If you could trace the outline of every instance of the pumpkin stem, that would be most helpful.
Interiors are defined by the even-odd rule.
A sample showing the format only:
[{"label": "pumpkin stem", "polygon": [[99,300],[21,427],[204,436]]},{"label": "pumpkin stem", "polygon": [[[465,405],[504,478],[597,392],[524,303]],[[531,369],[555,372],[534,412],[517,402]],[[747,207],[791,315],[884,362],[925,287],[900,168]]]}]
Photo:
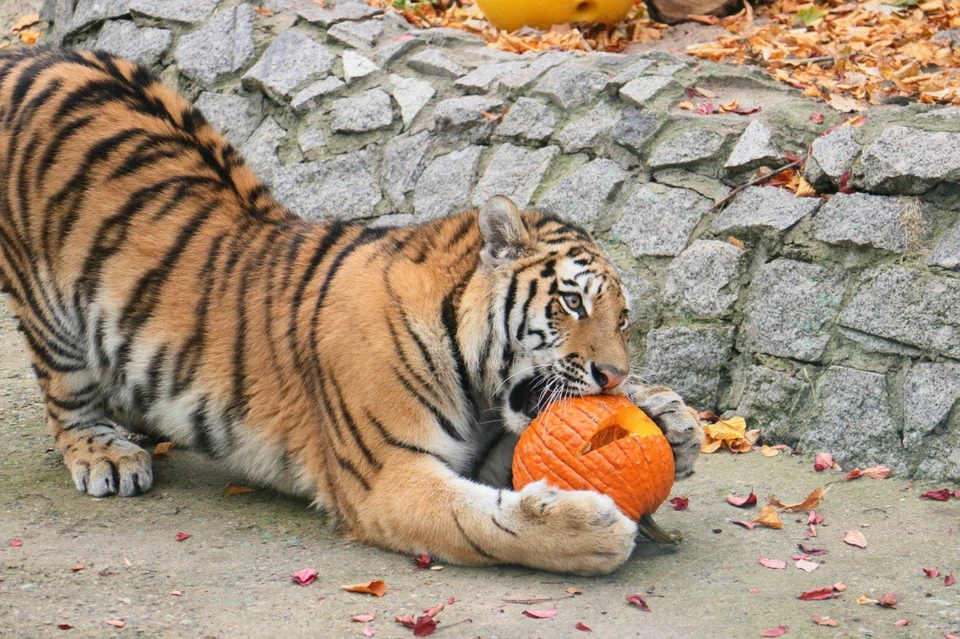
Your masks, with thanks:
[{"label": "pumpkin stem", "polygon": [[652,516],[648,514],[642,516],[638,522],[638,531],[644,536],[657,543],[672,544],[680,544],[682,540],[682,535],[678,532],[668,532],[663,529],[653,520]]}]

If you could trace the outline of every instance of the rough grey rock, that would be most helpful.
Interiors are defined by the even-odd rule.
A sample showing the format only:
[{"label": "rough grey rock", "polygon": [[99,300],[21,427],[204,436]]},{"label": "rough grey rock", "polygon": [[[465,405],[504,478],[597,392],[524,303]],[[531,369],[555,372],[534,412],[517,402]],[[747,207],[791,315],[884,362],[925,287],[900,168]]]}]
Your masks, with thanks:
[{"label": "rough grey rock", "polygon": [[574,63],[567,63],[554,67],[545,73],[535,87],[535,93],[546,96],[563,109],[569,110],[594,100],[605,87],[609,79],[606,74]]},{"label": "rough grey rock", "polygon": [[796,416],[800,413],[805,395],[809,388],[808,384],[794,376],[762,366],[753,366],[746,371],[743,388],[736,406],[735,413],[744,417],[751,428],[761,428],[763,443],[770,445],[781,444],[795,445],[799,435],[796,428]]},{"label": "rough grey rock", "polygon": [[539,141],[544,140],[552,134],[556,125],[556,117],[548,106],[536,99],[521,97],[516,102],[503,117],[495,132],[496,136],[507,137],[520,137],[533,141]]},{"label": "rough grey rock", "polygon": [[371,165],[373,160],[366,151],[360,151],[341,155],[327,159],[284,167],[276,171],[273,186],[276,199],[299,215],[309,220],[333,219],[350,220],[369,217],[374,214],[375,207],[383,198]]},{"label": "rough grey rock", "polygon": [[373,49],[383,33],[383,24],[377,20],[368,20],[361,22],[341,22],[331,27],[327,33],[327,38],[335,40],[345,45],[361,49]]},{"label": "rough grey rock", "polygon": [[372,6],[363,0],[337,0],[335,4],[331,1],[326,3],[325,7],[313,2],[307,2],[299,3],[296,10],[298,15],[310,23],[325,27],[348,20],[360,20],[384,13],[382,9]]},{"label": "rough grey rock", "polygon": [[378,228],[391,227],[396,228],[414,226],[417,222],[416,216],[410,214],[389,214],[377,218],[367,226],[371,228]]},{"label": "rough grey rock", "polygon": [[656,64],[655,60],[649,59],[641,59],[632,63],[626,68],[618,72],[609,82],[607,89],[611,91],[618,91],[626,84],[641,77],[652,67]]},{"label": "rough grey rock", "polygon": [[482,114],[483,111],[489,111],[500,107],[503,103],[499,99],[481,96],[463,96],[442,101],[436,106],[435,113],[438,124],[460,128],[469,125],[490,123]]},{"label": "rough grey rock", "polygon": [[612,160],[600,158],[587,163],[562,179],[538,200],[537,205],[539,209],[559,216],[592,231],[604,206],[610,199],[617,187],[629,177],[629,173]]},{"label": "rough grey rock", "polygon": [[125,58],[146,66],[153,66],[157,65],[166,51],[170,48],[173,38],[172,32],[168,30],[148,27],[138,29],[132,21],[108,21],[103,27],[98,36],[96,47],[117,56]]},{"label": "rough grey rock", "polygon": [[717,234],[760,233],[784,231],[815,211],[821,206],[822,202],[820,198],[797,197],[791,192],[785,189],[755,186],[743,189],[714,221],[711,228]]},{"label": "rough grey rock", "polygon": [[368,58],[352,50],[345,50],[342,55],[343,71],[344,78],[346,82],[350,82],[355,79],[364,77],[381,69]]},{"label": "rough grey rock", "polygon": [[437,92],[429,82],[412,78],[407,78],[397,75],[391,75],[389,79],[393,96],[400,108],[405,129],[409,127],[423,108]]},{"label": "rough grey rock", "polygon": [[208,88],[225,76],[236,72],[243,68],[254,55],[253,28],[254,10],[250,5],[243,4],[217,13],[203,26],[195,32],[182,36],[176,49],[175,56],[180,73]]},{"label": "rough grey rock", "polygon": [[534,193],[559,151],[558,147],[548,146],[540,149],[532,150],[506,143],[497,148],[475,190],[473,201],[474,206],[481,206],[490,198],[497,195],[508,196],[520,209],[528,207]]},{"label": "rough grey rock", "polygon": [[[849,246],[867,246],[902,253],[911,248],[915,248],[925,235],[928,225],[917,202],[893,197],[857,193],[851,194],[837,193],[822,207],[814,219],[813,229],[815,238],[828,243]],[[910,226],[912,219],[915,226]]]},{"label": "rough grey rock", "polygon": [[694,228],[710,206],[710,202],[693,191],[654,184],[644,184],[635,189],[624,205],[622,215],[612,228],[612,237],[627,244],[634,256],[676,256],[687,246]]},{"label": "rough grey rock", "polygon": [[741,260],[746,252],[730,243],[712,240],[697,240],[677,256],[668,268],[664,292],[665,303],[676,313],[685,313],[704,318],[718,318],[726,312],[739,296],[741,286],[737,278]]},{"label": "rough grey rock", "polygon": [[246,141],[258,126],[263,118],[262,108],[259,102],[249,98],[233,95],[210,92],[202,92],[194,104],[201,112],[211,125],[218,131],[232,144],[238,148]]},{"label": "rough grey rock", "polygon": [[191,24],[200,22],[210,16],[220,0],[131,0],[130,5],[130,11],[158,20],[166,20]]},{"label": "rough grey rock", "polygon": [[99,22],[128,15],[130,0],[78,0],[69,25],[66,32],[70,34],[81,31]]},{"label": "rough grey rock", "polygon": [[355,97],[338,99],[333,102],[331,113],[331,129],[338,133],[363,133],[389,127],[393,120],[393,112],[390,96],[380,88],[373,88]]},{"label": "rough grey rock", "polygon": [[305,34],[295,31],[285,31],[275,38],[258,61],[243,77],[245,87],[258,89],[274,100],[280,102],[290,97],[309,83],[329,76],[336,58],[326,47],[315,42]]},{"label": "rough grey rock", "polygon": [[672,93],[679,91],[680,85],[670,77],[652,75],[635,78],[621,87],[619,91],[620,97],[628,104],[639,107],[645,106],[657,96],[668,91]]},{"label": "rough grey rock", "polygon": [[828,188],[840,185],[843,175],[851,171],[862,149],[855,138],[855,128],[848,126],[841,126],[819,137],[812,143],[810,156],[805,163],[803,172],[806,179],[819,188]]},{"label": "rough grey rock", "polygon": [[921,194],[944,181],[960,181],[960,133],[931,132],[900,126],[892,126],[883,130],[874,142],[863,152],[851,183],[856,188],[882,194]]},{"label": "rough grey rock", "polygon": [[960,400],[960,365],[953,363],[926,363],[922,362],[914,365],[904,380],[903,390],[904,424],[903,443],[905,447],[910,448],[920,445],[924,437],[932,433],[937,429],[946,427],[951,412]]},{"label": "rough grey rock", "polygon": [[497,86],[499,80],[508,75],[526,70],[528,64],[517,61],[482,65],[457,80],[454,85],[470,93],[486,93]]},{"label": "rough grey rock", "polygon": [[657,310],[659,293],[656,286],[652,283],[636,274],[633,270],[624,267],[619,273],[630,303],[630,309],[629,313],[631,324],[635,326],[639,323],[641,326],[654,317]]},{"label": "rough grey rock", "polygon": [[778,259],[762,266],[754,278],[739,335],[738,350],[757,352],[809,362],[819,362],[830,339],[829,330],[839,310],[844,290],[843,276],[833,274],[826,267],[785,259]]},{"label": "rough grey rock", "polygon": [[723,369],[732,356],[732,328],[697,328],[677,327],[653,329],[648,333],[646,361],[642,371],[643,378],[654,384],[666,385],[680,394],[688,404],[700,410],[716,408]]},{"label": "rough grey rock", "polygon": [[654,148],[647,163],[649,167],[654,169],[672,167],[678,167],[695,165],[715,159],[719,154],[726,140],[726,133],[707,127],[699,127],[662,142]]},{"label": "rough grey rock", "polygon": [[424,170],[424,160],[426,152],[432,140],[429,132],[423,131],[410,137],[398,136],[391,139],[385,146],[383,159],[380,172],[381,182],[385,193],[394,207],[398,209],[403,208],[405,201],[406,194],[414,189],[417,180]]},{"label": "rough grey rock", "polygon": [[291,101],[291,106],[296,112],[301,113],[319,108],[322,98],[337,91],[345,85],[343,81],[333,75],[326,78],[313,82],[294,96]]},{"label": "rough grey rock", "polygon": [[307,128],[300,133],[297,138],[298,147],[305,158],[310,161],[317,159],[320,154],[326,149],[326,139],[321,130],[313,128]]},{"label": "rough grey rock", "polygon": [[276,122],[272,116],[267,116],[260,125],[241,146],[239,151],[249,167],[267,184],[272,184],[274,174],[280,167],[280,162],[278,156],[278,148],[288,133]]},{"label": "rough grey rock", "polygon": [[555,137],[555,141],[562,147],[565,153],[573,153],[598,147],[607,138],[616,121],[618,110],[605,102],[600,102],[585,115],[564,127]]},{"label": "rough grey rock", "polygon": [[410,36],[391,40],[379,47],[373,54],[373,62],[382,68],[384,68],[422,44],[420,40],[414,37]]},{"label": "rough grey rock", "polygon": [[411,68],[421,73],[441,77],[457,78],[467,73],[467,70],[452,60],[439,49],[428,49],[419,52],[410,58],[407,63]]},{"label": "rough grey rock", "polygon": [[741,135],[734,147],[724,166],[729,172],[740,172],[752,170],[762,166],[775,163],[781,158],[781,154],[774,144],[772,138],[772,132],[758,120],[752,120]]},{"label": "rough grey rock", "polygon": [[[550,69],[571,59],[572,52],[547,52],[537,56],[526,68],[509,73],[498,79],[499,87],[508,91],[518,91],[524,88]],[[523,58],[528,57],[524,54]]]},{"label": "rough grey rock", "polygon": [[856,294],[841,314],[838,322],[851,329],[929,351],[935,354],[960,359],[960,281],[950,278],[928,275],[919,271],[896,266],[881,266],[866,272],[856,287]]},{"label": "rough grey rock", "polygon": [[637,155],[641,155],[644,146],[659,130],[662,124],[661,118],[654,113],[633,107],[629,107],[621,111],[614,126],[612,135],[614,140]]},{"label": "rough grey rock", "polygon": [[952,269],[957,269],[960,265],[960,223],[956,223],[943,236],[927,260],[928,265]]},{"label": "rough grey rock", "polygon": [[804,433],[799,442],[802,449],[807,451],[822,450],[831,451],[838,462],[845,467],[885,464],[897,471],[905,470],[904,450],[898,436],[898,427],[889,404],[886,380],[883,375],[842,367],[829,367],[817,382],[817,392],[813,394],[811,410],[804,424]]},{"label": "rough grey rock", "polygon": [[471,146],[436,158],[425,170],[417,182],[414,194],[414,204],[415,212],[419,220],[424,220],[438,218],[467,208],[470,203],[470,196],[475,184],[479,160],[484,147]]},{"label": "rough grey rock", "polygon": [[659,184],[692,190],[716,203],[731,193],[731,188],[717,179],[699,174],[689,170],[680,168],[660,169],[653,174],[653,180]]}]

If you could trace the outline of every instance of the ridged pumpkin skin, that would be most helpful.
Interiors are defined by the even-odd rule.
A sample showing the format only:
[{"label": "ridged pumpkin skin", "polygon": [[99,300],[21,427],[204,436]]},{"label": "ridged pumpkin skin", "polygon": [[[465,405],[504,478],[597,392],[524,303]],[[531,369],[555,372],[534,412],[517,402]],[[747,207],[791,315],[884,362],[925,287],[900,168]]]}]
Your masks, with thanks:
[{"label": "ridged pumpkin skin", "polygon": [[610,496],[624,513],[635,521],[654,512],[669,496],[674,480],[674,462],[671,447],[655,424],[646,415],[640,414],[650,425],[644,425],[644,435],[627,436],[585,453],[580,453],[606,419],[614,415],[622,416],[638,410],[625,396],[599,396],[569,398],[553,404],[536,417],[520,438],[513,457],[513,484],[516,491],[531,482],[543,479],[551,486],[569,490],[593,490]]}]

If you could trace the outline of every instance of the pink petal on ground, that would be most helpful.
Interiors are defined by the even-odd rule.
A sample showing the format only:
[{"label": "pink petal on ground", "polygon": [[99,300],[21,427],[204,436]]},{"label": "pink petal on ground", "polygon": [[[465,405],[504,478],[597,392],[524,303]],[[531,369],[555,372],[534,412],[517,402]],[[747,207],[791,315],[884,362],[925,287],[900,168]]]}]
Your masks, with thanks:
[{"label": "pink petal on ground", "polygon": [[581,631],[588,632],[592,632],[592,629],[581,622],[577,622],[575,626],[575,628]]},{"label": "pink petal on ground", "polygon": [[749,495],[744,497],[739,497],[732,495],[727,495],[725,499],[730,504],[737,507],[748,507],[756,504],[758,499],[752,490]]},{"label": "pink petal on ground", "polygon": [[651,611],[648,605],[640,594],[634,594],[626,597],[626,601],[635,605],[639,607],[642,611],[647,612],[651,612]]},{"label": "pink petal on ground", "polygon": [[553,609],[544,611],[528,610],[524,610],[523,613],[525,615],[532,618],[541,619],[551,618],[557,614],[557,610],[555,608]]},{"label": "pink petal on ground", "polygon": [[773,629],[762,632],[760,636],[766,638],[783,636],[786,632],[786,627],[782,624]]},{"label": "pink petal on ground", "polygon": [[307,586],[314,581],[317,575],[317,570],[310,568],[305,568],[294,573],[293,578],[294,582],[302,586]]},{"label": "pink petal on ground", "polygon": [[817,563],[801,559],[796,562],[795,566],[799,569],[809,573],[817,569],[821,565]]},{"label": "pink petal on ground", "polygon": [[814,467],[815,471],[819,472],[833,467],[834,461],[832,454],[825,452],[816,453]]},{"label": "pink petal on ground", "polygon": [[846,531],[843,539],[844,543],[853,546],[858,547],[863,549],[867,547],[867,542],[863,534],[858,530]]},{"label": "pink petal on ground", "polygon": [[923,572],[927,575],[928,578],[934,578],[938,577],[939,573],[939,569],[937,568],[930,569],[926,568],[922,568]]},{"label": "pink petal on ground", "polygon": [[769,568],[778,570],[782,570],[786,568],[786,564],[784,561],[767,558],[760,555],[758,558],[758,562],[763,566]]},{"label": "pink petal on ground", "polygon": [[362,623],[368,623],[372,621],[377,617],[375,612],[371,613],[356,615],[351,617],[352,621]]}]

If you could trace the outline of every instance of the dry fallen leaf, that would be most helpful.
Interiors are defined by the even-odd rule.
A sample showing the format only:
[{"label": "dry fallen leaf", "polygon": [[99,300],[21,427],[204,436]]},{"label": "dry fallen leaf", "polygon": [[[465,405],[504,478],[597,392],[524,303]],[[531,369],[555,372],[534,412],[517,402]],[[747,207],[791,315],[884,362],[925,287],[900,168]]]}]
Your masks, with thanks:
[{"label": "dry fallen leaf", "polygon": [[881,465],[880,465],[867,468],[862,471],[862,474],[873,479],[886,479],[890,477],[893,471],[888,467]]},{"label": "dry fallen leaf", "polygon": [[820,564],[803,559],[796,560],[795,566],[799,569],[809,573],[817,569],[820,565]]},{"label": "dry fallen leaf", "polygon": [[762,456],[767,457],[773,457],[779,455],[780,451],[778,449],[771,447],[767,445],[762,445],[760,451]]},{"label": "dry fallen leaf", "polygon": [[111,618],[104,621],[105,624],[118,628],[123,628],[125,625],[125,620],[115,618]]},{"label": "dry fallen leaf", "polygon": [[366,594],[370,594],[381,598],[385,593],[387,589],[387,586],[385,582],[381,580],[374,580],[366,583],[351,585],[346,585],[340,586],[340,589],[350,592]]},{"label": "dry fallen leaf", "polygon": [[901,619],[896,621],[893,625],[896,627],[903,627],[911,625],[911,620],[907,619]]},{"label": "dry fallen leaf", "polygon": [[938,577],[939,573],[939,569],[937,568],[930,569],[926,568],[922,568],[923,572],[927,575],[928,578],[934,578]]},{"label": "dry fallen leaf", "polygon": [[189,534],[184,532],[178,532],[177,531],[175,540],[178,542],[182,542],[192,537],[193,536]]},{"label": "dry fallen leaf", "polygon": [[669,503],[673,506],[675,511],[682,511],[687,509],[689,505],[689,498],[683,497],[678,497],[670,498]]},{"label": "dry fallen leaf", "polygon": [[570,587],[569,587],[565,589],[565,593],[572,595],[578,595],[582,594],[582,591],[576,588]]},{"label": "dry fallen leaf", "polygon": [[819,556],[827,553],[827,549],[808,547],[799,542],[798,547],[801,551],[810,556]]},{"label": "dry fallen leaf", "polygon": [[870,598],[865,592],[856,600],[857,605],[877,604],[878,600]]},{"label": "dry fallen leaf", "polygon": [[877,603],[879,606],[887,608],[895,608],[897,604],[897,596],[893,593],[884,593],[880,598]]},{"label": "dry fallen leaf", "polygon": [[233,496],[250,493],[256,491],[256,489],[250,487],[229,485],[225,492],[225,496]]},{"label": "dry fallen leaf", "polygon": [[813,615],[812,618],[815,623],[820,626],[834,627],[838,627],[838,621],[831,619],[822,617],[817,615]]},{"label": "dry fallen leaf", "polygon": [[626,597],[626,601],[639,607],[642,611],[647,612],[651,612],[649,607],[642,595],[638,594],[634,594]]},{"label": "dry fallen leaf", "polygon": [[832,454],[825,452],[818,452],[815,457],[814,470],[819,472],[833,467],[834,461]]},{"label": "dry fallen leaf", "polygon": [[812,510],[817,508],[821,502],[828,489],[821,488],[817,488],[808,495],[802,502],[794,504],[785,504],[774,498],[769,499],[770,504],[780,509],[795,512]]},{"label": "dry fallen leaf", "polygon": [[785,561],[767,558],[760,555],[758,558],[758,562],[763,566],[772,569],[779,570],[783,570],[787,567]]},{"label": "dry fallen leaf", "polygon": [[783,525],[779,518],[776,510],[770,506],[764,506],[756,519],[752,521],[766,527],[777,529],[782,529]]},{"label": "dry fallen leaf", "polygon": [[743,527],[749,530],[753,530],[757,523],[737,520],[730,520],[730,523]]},{"label": "dry fallen leaf", "polygon": [[541,619],[551,618],[557,614],[557,610],[554,608],[552,609],[543,611],[533,610],[524,610],[523,613],[525,615],[532,618]]},{"label": "dry fallen leaf", "polygon": [[592,629],[581,622],[577,622],[575,626],[576,629],[581,631],[588,632],[592,632]]},{"label": "dry fallen leaf", "polygon": [[362,623],[368,623],[372,621],[376,618],[376,612],[371,613],[361,614],[352,616],[351,619],[352,621]]},{"label": "dry fallen leaf", "polygon": [[826,586],[818,588],[801,593],[798,597],[799,600],[808,601],[813,601],[824,600],[833,598],[836,592],[843,592],[834,585],[832,586]]},{"label": "dry fallen leaf", "polygon": [[41,33],[35,30],[31,29],[24,29],[18,33],[20,40],[27,45],[31,46],[35,45],[37,41],[42,35]]},{"label": "dry fallen leaf", "polygon": [[762,632],[760,636],[765,638],[778,637],[783,636],[786,632],[786,628],[783,624],[779,624],[776,628]]},{"label": "dry fallen leaf", "polygon": [[292,577],[294,582],[302,586],[308,586],[314,581],[317,575],[317,571],[312,568],[304,568],[294,573]]},{"label": "dry fallen leaf", "polygon": [[366,626],[361,629],[361,633],[366,637],[372,637],[376,634],[375,630],[369,627]]},{"label": "dry fallen leaf", "polygon": [[858,530],[852,530],[846,532],[843,538],[843,542],[849,545],[865,549],[867,546],[867,542],[863,534]]},{"label": "dry fallen leaf", "polygon": [[78,572],[84,570],[85,566],[82,564],[77,564],[70,568],[71,572]]},{"label": "dry fallen leaf", "polygon": [[952,495],[951,491],[947,488],[942,488],[944,489],[932,490],[919,495],[921,499],[930,499],[930,500],[946,502]]},{"label": "dry fallen leaf", "polygon": [[154,459],[162,457],[167,456],[170,452],[175,447],[175,443],[167,441],[158,443],[155,447],[152,455]]},{"label": "dry fallen leaf", "polygon": [[955,582],[955,578],[953,574],[948,574],[944,579],[944,585],[946,586],[950,586],[954,584]]},{"label": "dry fallen leaf", "polygon": [[744,497],[737,497],[731,494],[726,496],[727,503],[737,507],[748,507],[757,504],[757,498],[754,492],[752,490],[751,493]]},{"label": "dry fallen leaf", "polygon": [[255,11],[259,14],[267,17],[275,15],[273,14],[275,13],[261,6],[256,6]]}]

